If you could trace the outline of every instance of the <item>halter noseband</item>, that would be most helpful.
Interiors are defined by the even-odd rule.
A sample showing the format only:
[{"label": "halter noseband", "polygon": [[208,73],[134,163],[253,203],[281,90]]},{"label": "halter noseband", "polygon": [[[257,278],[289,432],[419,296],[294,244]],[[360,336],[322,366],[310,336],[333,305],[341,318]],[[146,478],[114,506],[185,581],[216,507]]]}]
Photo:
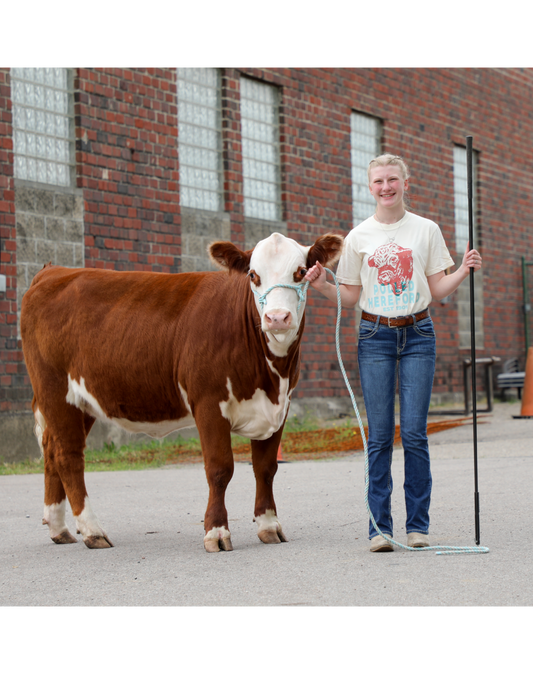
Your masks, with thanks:
[{"label": "halter noseband", "polygon": [[258,297],[259,304],[263,309],[266,304],[266,296],[275,288],[280,287],[292,289],[297,292],[299,300],[297,308],[297,314],[299,310],[301,305],[306,299],[306,295],[309,284],[309,281],[306,281],[302,286],[298,286],[286,284],[276,284],[267,289],[263,294],[261,294],[253,288],[251,288],[253,293]]}]

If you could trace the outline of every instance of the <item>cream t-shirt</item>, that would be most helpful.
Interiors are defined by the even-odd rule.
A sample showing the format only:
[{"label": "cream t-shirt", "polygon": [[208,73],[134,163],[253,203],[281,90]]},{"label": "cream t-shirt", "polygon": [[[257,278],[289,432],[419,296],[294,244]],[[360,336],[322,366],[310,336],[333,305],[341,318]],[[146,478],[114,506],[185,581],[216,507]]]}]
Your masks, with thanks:
[{"label": "cream t-shirt", "polygon": [[370,313],[391,317],[410,315],[427,308],[432,299],[427,277],[454,265],[439,227],[435,222],[407,211],[401,220],[391,225],[381,224],[372,216],[354,228],[346,237],[343,251],[336,273],[339,283],[362,286],[359,302],[361,309]]}]

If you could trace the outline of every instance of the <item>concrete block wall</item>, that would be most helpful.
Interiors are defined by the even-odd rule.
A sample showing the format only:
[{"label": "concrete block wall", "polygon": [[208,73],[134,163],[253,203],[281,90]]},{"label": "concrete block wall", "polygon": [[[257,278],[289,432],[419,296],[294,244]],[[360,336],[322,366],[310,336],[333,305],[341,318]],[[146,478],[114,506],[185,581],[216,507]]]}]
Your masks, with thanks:
[{"label": "concrete block wall", "polygon": [[30,186],[24,183],[16,185],[15,195],[17,243],[17,289],[18,333],[20,337],[20,310],[22,298],[29,287],[34,276],[48,262],[58,265],[70,267],[85,267],[84,204],[81,190],[61,191],[57,188],[46,189],[41,186]]}]

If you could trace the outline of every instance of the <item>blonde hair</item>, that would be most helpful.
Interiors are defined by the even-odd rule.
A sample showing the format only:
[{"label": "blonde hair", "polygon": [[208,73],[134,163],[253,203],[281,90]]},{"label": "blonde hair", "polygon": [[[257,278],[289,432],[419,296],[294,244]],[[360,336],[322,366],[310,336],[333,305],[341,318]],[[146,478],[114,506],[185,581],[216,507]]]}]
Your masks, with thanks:
[{"label": "blonde hair", "polygon": [[390,154],[384,154],[377,157],[370,162],[368,166],[368,180],[370,184],[370,176],[372,169],[381,166],[394,165],[399,167],[401,171],[404,180],[408,180],[410,176],[409,170],[407,164],[401,157]]}]

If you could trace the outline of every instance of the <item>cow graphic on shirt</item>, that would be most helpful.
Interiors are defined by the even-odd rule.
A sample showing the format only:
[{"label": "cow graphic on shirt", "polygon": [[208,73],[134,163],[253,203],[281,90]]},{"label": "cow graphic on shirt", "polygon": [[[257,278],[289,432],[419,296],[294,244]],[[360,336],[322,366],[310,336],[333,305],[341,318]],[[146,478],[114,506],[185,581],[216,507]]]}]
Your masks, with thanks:
[{"label": "cow graphic on shirt", "polygon": [[413,275],[413,253],[411,249],[404,248],[393,242],[391,242],[377,248],[372,256],[369,257],[368,263],[369,267],[376,267],[378,270],[378,283],[383,286],[390,285],[393,293],[397,296],[402,294],[406,289]]}]

